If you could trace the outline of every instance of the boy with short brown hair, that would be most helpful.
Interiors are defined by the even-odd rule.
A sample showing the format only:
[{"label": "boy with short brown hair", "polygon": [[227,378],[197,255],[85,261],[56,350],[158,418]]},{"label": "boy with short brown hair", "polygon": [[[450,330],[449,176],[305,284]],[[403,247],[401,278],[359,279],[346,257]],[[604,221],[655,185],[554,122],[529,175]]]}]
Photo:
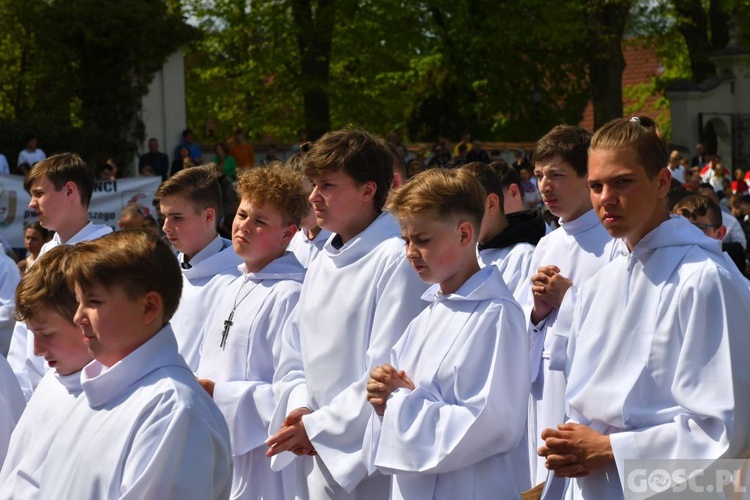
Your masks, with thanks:
[{"label": "boy with short brown hair", "polygon": [[116,232],[94,241],[78,244],[72,251],[66,266],[67,284],[74,289],[78,305],[74,319],[94,360],[80,372],[83,391],[51,446],[41,477],[40,498],[229,498],[231,474],[229,435],[221,413],[198,383],[180,355],[169,322],[179,303],[182,280],[178,265],[169,247],[154,235],[141,230]]}]

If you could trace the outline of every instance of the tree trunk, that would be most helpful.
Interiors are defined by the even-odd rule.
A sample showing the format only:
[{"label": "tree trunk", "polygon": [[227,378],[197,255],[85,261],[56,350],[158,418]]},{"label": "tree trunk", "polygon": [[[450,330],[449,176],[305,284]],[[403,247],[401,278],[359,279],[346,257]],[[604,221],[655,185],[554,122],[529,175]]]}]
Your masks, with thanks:
[{"label": "tree trunk", "polygon": [[677,27],[685,40],[688,50],[693,81],[699,82],[704,80],[715,72],[715,68],[710,59],[713,49],[708,37],[708,22],[705,10],[703,8],[701,0],[672,0],[677,16]]},{"label": "tree trunk", "polygon": [[625,67],[625,63],[622,51],[622,40],[628,15],[632,4],[632,0],[617,0],[609,2],[602,2],[594,0],[588,2],[589,40],[589,78],[594,114],[594,128],[597,129],[612,119],[619,118],[623,116],[622,91],[622,74]]},{"label": "tree trunk", "polygon": [[331,128],[330,118],[329,85],[331,51],[336,9],[335,0],[318,0],[317,7],[313,14],[312,0],[291,0],[294,21],[297,31],[296,35],[301,64],[301,78],[303,94],[305,129],[310,140],[315,140]]}]

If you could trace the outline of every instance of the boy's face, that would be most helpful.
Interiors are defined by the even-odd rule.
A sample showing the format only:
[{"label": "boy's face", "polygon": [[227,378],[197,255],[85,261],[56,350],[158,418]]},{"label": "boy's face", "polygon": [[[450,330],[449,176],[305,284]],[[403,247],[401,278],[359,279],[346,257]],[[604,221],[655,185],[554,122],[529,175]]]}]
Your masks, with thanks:
[{"label": "boy's face", "polygon": [[432,284],[440,284],[443,293],[451,293],[460,287],[466,278],[461,272],[466,263],[464,257],[465,244],[462,244],[462,237],[458,222],[454,217],[447,221],[439,220],[429,216],[423,217],[412,217],[399,221],[401,228],[402,237],[405,243],[406,257],[413,268],[424,282]]},{"label": "boy's face", "polygon": [[242,258],[249,272],[258,272],[269,263],[283,254],[290,240],[297,230],[297,226],[284,224],[282,215],[272,204],[268,203],[258,206],[246,199],[242,199],[232,224],[232,243],[236,254]]},{"label": "boy's face", "polygon": [[615,238],[625,238],[628,248],[632,249],[638,241],[666,219],[666,208],[664,200],[670,185],[670,175],[666,166],[653,179],[649,178],[635,151],[630,149],[623,150],[592,150],[589,155],[589,176],[590,194],[593,207],[606,230]]},{"label": "boy's face", "polygon": [[215,219],[209,215],[214,211],[212,209],[196,210],[192,204],[184,198],[177,196],[167,196],[160,199],[160,209],[164,218],[163,230],[169,240],[176,249],[191,258],[202,249],[216,236]]},{"label": "boy's face", "polygon": [[27,325],[34,335],[34,354],[45,358],[51,368],[55,369],[59,375],[65,376],[78,372],[91,361],[92,357],[82,340],[81,331],[76,325],[52,309],[46,308],[40,308],[34,319],[27,320]]},{"label": "boy's face", "polygon": [[83,333],[83,341],[92,356],[103,365],[110,367],[132,352],[146,341],[140,333],[143,328],[139,320],[143,317],[145,306],[145,300],[130,300],[121,287],[113,286],[110,290],[97,283],[85,292],[76,283],[75,294],[79,305],[74,318],[75,323],[79,326]]},{"label": "boy's face", "polygon": [[58,191],[53,184],[45,175],[32,181],[30,189],[31,200],[28,207],[35,211],[40,223],[44,228],[57,231],[67,214],[67,199],[70,195],[70,191],[67,184]]},{"label": "boy's face", "polygon": [[346,242],[362,231],[359,222],[363,218],[363,214],[369,214],[374,211],[373,204],[373,197],[375,192],[374,183],[367,183],[360,185],[350,176],[342,171],[327,172],[316,178],[310,179],[314,187],[309,197],[319,227],[341,235]]},{"label": "boy's face", "polygon": [[555,157],[550,160],[535,164],[534,173],[538,183],[538,188],[544,203],[549,209],[551,213],[565,221],[572,221],[586,213],[590,208],[590,204],[586,176],[579,177],[574,168],[560,157]]},{"label": "boy's face", "polygon": [[713,225],[708,214],[702,216],[698,216],[689,220],[694,225],[700,229],[710,238],[721,241],[724,237],[726,233],[725,227],[721,224],[717,225]]}]

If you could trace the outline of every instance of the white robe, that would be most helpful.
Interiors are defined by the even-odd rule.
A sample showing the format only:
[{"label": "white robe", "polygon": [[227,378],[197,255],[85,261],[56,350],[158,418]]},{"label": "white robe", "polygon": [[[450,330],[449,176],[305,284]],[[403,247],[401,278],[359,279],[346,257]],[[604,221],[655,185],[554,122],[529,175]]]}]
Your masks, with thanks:
[{"label": "white robe", "polygon": [[26,403],[15,376],[8,363],[1,355],[0,357],[0,462],[5,458],[8,448],[12,433],[24,410]]},{"label": "white robe", "polygon": [[0,354],[7,356],[15,325],[14,313],[15,305],[15,292],[21,278],[19,270],[16,262],[4,253],[0,247]]},{"label": "white robe", "polygon": [[317,257],[328,239],[333,234],[329,231],[322,229],[312,240],[308,239],[303,230],[298,231],[291,240],[286,250],[293,252],[300,263],[307,269],[312,261]]},{"label": "white robe", "polygon": [[371,424],[375,467],[387,474],[394,474],[391,499],[514,499],[529,488],[526,433],[527,406],[530,383],[527,334],[523,313],[495,267],[487,267],[474,274],[453,294],[441,295],[438,285],[431,287],[422,297],[432,304],[414,320],[392,351],[390,363],[398,369],[404,370],[417,387],[413,390],[399,389],[390,396],[382,421],[372,410]]},{"label": "white robe", "polygon": [[51,443],[66,420],[77,398],[81,393],[80,372],[65,376],[59,376],[55,370],[50,370],[45,375],[30,400],[12,435],[8,452],[0,474],[0,500],[24,499],[29,500],[38,498],[42,467],[48,454]]},{"label": "white robe", "polygon": [[481,250],[478,254],[478,258],[479,262],[482,267],[493,265],[497,267],[501,274],[509,290],[513,291],[517,289],[522,282],[525,282],[530,275],[530,266],[535,246],[529,243],[519,243],[505,248],[489,248]]},{"label": "white robe", "polygon": [[[284,329],[280,362],[274,382],[274,392],[279,403],[271,425],[272,432],[277,431],[290,410],[307,406],[314,412],[303,417],[303,424],[318,456],[297,458],[308,473],[309,498],[387,498],[390,480],[378,474],[369,478],[362,444],[372,410],[365,397],[370,368],[388,361],[392,347],[401,336],[410,322],[426,305],[420,298],[426,287],[407,263],[399,227],[391,214],[383,213],[365,230],[339,249],[335,249],[330,238],[320,255],[308,269],[298,305],[288,327]],[[286,452],[274,458],[275,471],[289,463],[296,456]],[[300,485],[299,497],[305,498],[304,485]]]},{"label": "white robe", "polygon": [[555,265],[561,270],[561,275],[572,281],[573,285],[566,294],[566,300],[576,294],[579,287],[600,269],[626,249],[621,241],[613,239],[601,224],[594,211],[590,210],[575,220],[561,223],[561,227],[542,238],[537,245],[530,264],[529,276],[521,282],[515,294],[526,314],[531,341],[531,363],[532,385],[529,412],[529,457],[532,486],[545,481],[548,471],[544,465],[545,459],[537,455],[537,450],[540,445],[540,433],[545,428],[554,428],[565,421],[565,409],[564,396],[566,383],[563,373],[549,370],[549,359],[555,333],[566,332],[570,325],[565,321],[559,321],[558,311],[553,310],[544,323],[535,327],[530,321],[530,315],[533,305],[530,278],[542,266]]},{"label": "white robe", "polygon": [[52,443],[41,477],[40,498],[49,500],[70,499],[215,499],[230,498],[232,471],[229,434],[223,416],[206,392],[198,383],[180,355],[171,328],[167,325],[139,348],[108,369],[95,360],[80,373],[84,394],[77,399],[67,420]]},{"label": "white robe", "polygon": [[723,240],[724,243],[735,242],[739,243],[745,250],[747,247],[747,240],[743,230],[737,218],[730,214],[722,211],[722,223],[726,228],[727,232]]},{"label": "white robe", "polygon": [[[750,444],[750,341],[750,292],[735,267],[724,260],[718,241],[710,239],[682,217],[674,216],[641,239],[628,256],[620,257],[604,268],[585,284],[574,304],[563,303],[560,314],[567,314],[569,306],[574,309],[570,336],[558,339],[552,354],[552,367],[568,371],[567,401],[570,420],[588,425],[598,432],[609,435],[616,463],[570,482],[566,498],[616,499],[623,497],[625,459],[691,459],[746,458]],[[564,480],[555,477],[551,486]]]},{"label": "white robe", "polygon": [[[34,355],[33,335],[29,335],[25,323],[16,322],[13,332],[8,355],[8,360],[17,378],[25,398],[28,401],[44,375],[50,369],[44,358]],[[96,225],[90,222],[68,240],[64,242],[60,239],[59,233],[55,233],[52,239],[42,246],[39,256],[56,247],[63,244],[74,245],[80,242],[94,240],[112,232],[112,228],[105,225]]]},{"label": "white robe", "polygon": [[201,345],[203,338],[202,333],[207,316],[215,306],[219,296],[228,285],[241,274],[237,267],[243,262],[235,253],[229,240],[221,239],[222,245],[220,251],[202,260],[188,269],[182,269],[183,283],[183,288],[179,306],[171,321],[172,327],[176,337],[179,351],[192,371],[197,370],[199,364]]},{"label": "white robe", "polygon": [[[232,499],[284,499],[282,474],[271,470],[271,461],[266,455],[270,421],[276,406],[272,389],[273,376],[278,363],[281,340],[281,331],[297,303],[305,270],[290,251],[283,256],[274,260],[257,273],[246,273],[244,263],[241,267],[244,276],[237,278],[219,294],[216,307],[210,312],[204,327],[204,342],[197,374],[199,378],[206,378],[215,382],[213,398],[226,419],[230,433],[234,466]],[[238,302],[224,350],[220,346],[224,322],[230,315],[235,302]]]}]

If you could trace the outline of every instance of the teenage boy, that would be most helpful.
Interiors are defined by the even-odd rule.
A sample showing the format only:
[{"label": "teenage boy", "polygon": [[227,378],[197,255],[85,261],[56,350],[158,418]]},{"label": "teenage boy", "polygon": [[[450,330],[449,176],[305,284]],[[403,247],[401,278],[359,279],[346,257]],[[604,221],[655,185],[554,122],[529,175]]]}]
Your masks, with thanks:
[{"label": "teenage boy", "polygon": [[531,257],[534,251],[534,246],[544,233],[544,226],[538,226],[541,234],[535,234],[528,225],[524,223],[518,218],[513,218],[513,225],[506,216],[503,209],[503,191],[500,179],[496,172],[485,163],[474,162],[462,166],[474,175],[485,190],[486,200],[484,214],[478,234],[478,242],[479,262],[482,267],[493,265],[497,267],[508,288],[513,292],[529,276]]},{"label": "teenage boy", "polygon": [[498,174],[502,186],[503,212],[511,225],[523,225],[522,232],[527,233],[531,244],[536,245],[543,236],[555,228],[546,223],[539,210],[527,210],[523,200],[523,191],[521,178],[516,170],[503,161],[489,163],[490,168]]},{"label": "teenage boy", "polygon": [[530,383],[527,336],[523,313],[495,266],[480,269],[476,254],[476,245],[487,197],[476,177],[465,168],[451,171],[431,170],[421,173],[392,194],[388,207],[398,220],[406,246],[406,257],[422,280],[433,285],[422,297],[431,303],[409,326],[390,354],[390,363],[374,368],[367,386],[368,399],[374,408],[367,442],[374,443],[371,463],[383,473],[394,474],[390,499],[439,498],[499,498],[516,499],[529,486],[527,462],[526,419]]},{"label": "teenage boy", "polygon": [[30,400],[12,436],[7,456],[0,473],[0,499],[22,498],[27,499],[38,498],[40,474],[52,441],[67,418],[69,412],[81,392],[80,371],[92,358],[73,319],[77,307],[74,295],[65,281],[65,261],[74,248],[63,244],[42,255],[23,277],[16,291],[15,302],[17,319],[26,323],[33,336],[35,354],[44,358],[51,368],[45,375]]},{"label": "teenage boy", "polygon": [[[70,152],[51,156],[35,165],[24,181],[24,188],[31,196],[29,207],[35,211],[43,228],[56,232],[53,238],[42,246],[40,256],[52,248],[62,244],[73,245],[80,242],[92,240],[112,232],[111,227],[104,225],[95,225],[89,221],[88,210],[95,182],[94,171],[76,154]],[[28,334],[26,326],[19,321],[15,327],[7,359],[15,372],[27,401],[49,368],[42,358],[34,355],[33,338]]]},{"label": "teenage boy", "polygon": [[94,359],[81,372],[82,395],[77,399],[52,444],[41,475],[40,499],[80,498],[229,498],[231,487],[231,464],[229,434],[221,412],[198,383],[177,350],[177,343],[168,322],[179,302],[182,279],[176,259],[168,246],[153,234],[135,230],[117,232],[94,241],[75,246],[66,265],[67,283],[74,289],[78,307],[73,319],[83,332],[83,339]]},{"label": "teenage boy", "polygon": [[[558,321],[558,311],[564,292],[574,297],[576,289],[566,290],[571,285],[579,286],[618,254],[620,246],[606,231],[594,213],[588,193],[587,176],[587,164],[591,133],[579,127],[563,125],[554,128],[538,141],[534,153],[534,171],[543,201],[552,213],[560,219],[561,227],[541,239],[534,252],[530,266],[531,280],[523,280],[514,294],[528,316],[531,345],[532,386],[529,413],[529,452],[532,486],[545,481],[548,472],[537,453],[539,434],[543,428],[555,425],[565,418],[564,394],[565,378],[560,372],[549,372],[550,352],[557,337],[566,337],[568,326],[564,321]],[[548,290],[540,287],[544,284],[552,285]]]},{"label": "teenage boy", "polygon": [[[393,157],[383,140],[361,130],[329,132],[314,144],[304,160],[304,169],[314,186],[310,198],[319,226],[335,233],[308,269],[298,305],[284,334],[280,363],[273,383],[278,406],[270,428],[276,432],[268,441],[269,457],[288,450],[300,456],[307,475],[306,485],[298,483],[301,495],[305,495],[304,486],[308,486],[310,498],[386,498],[389,491],[389,479],[379,474],[369,477],[363,454],[363,443],[372,408],[363,396],[371,368],[388,361],[389,352],[409,323],[426,306],[420,299],[425,286],[410,268],[404,256],[398,225],[390,214],[382,212],[393,178]],[[274,462],[277,469],[288,463],[286,454]]]},{"label": "teenage boy", "polygon": [[[559,499],[558,487],[569,476],[565,498],[602,499],[622,498],[631,482],[625,472],[626,462],[636,460],[704,459],[746,459],[750,437],[750,381],[746,364],[750,349],[747,327],[750,322],[750,292],[734,266],[725,259],[718,242],[700,233],[683,217],[668,215],[665,199],[670,186],[666,143],[654,121],[647,117],[612,120],[597,131],[591,142],[588,180],[594,209],[609,234],[626,242],[628,254],[611,261],[583,285],[575,302],[564,301],[561,316],[572,306],[572,327],[560,367],[553,351],[554,368],[564,369],[569,379],[565,396],[570,422],[543,430],[540,452],[554,474],[546,486]],[[655,484],[653,493],[665,491],[691,491],[688,484]],[[688,469],[684,479],[705,488],[702,482]]]},{"label": "teenage boy", "polygon": [[168,240],[179,253],[178,257],[183,278],[183,291],[180,305],[171,322],[178,344],[180,353],[193,371],[197,369],[200,360],[201,334],[205,319],[213,308],[219,293],[240,274],[238,267],[242,262],[232,249],[232,242],[219,236],[217,226],[222,213],[222,200],[219,179],[221,175],[212,164],[180,171],[159,186],[155,196],[164,219],[163,230]]},{"label": "teenage boy", "polygon": [[305,270],[292,253],[285,250],[297,230],[300,218],[310,208],[301,176],[279,164],[261,169],[251,169],[241,176],[238,185],[241,201],[233,223],[232,241],[236,254],[242,258],[242,275],[220,292],[216,307],[209,313],[204,327],[202,352],[197,374],[200,382],[222,411],[230,430],[234,468],[232,498],[285,498],[281,474],[270,469],[270,461],[265,454],[271,416],[276,406],[272,389],[273,376],[278,363],[281,330],[297,303]]}]

